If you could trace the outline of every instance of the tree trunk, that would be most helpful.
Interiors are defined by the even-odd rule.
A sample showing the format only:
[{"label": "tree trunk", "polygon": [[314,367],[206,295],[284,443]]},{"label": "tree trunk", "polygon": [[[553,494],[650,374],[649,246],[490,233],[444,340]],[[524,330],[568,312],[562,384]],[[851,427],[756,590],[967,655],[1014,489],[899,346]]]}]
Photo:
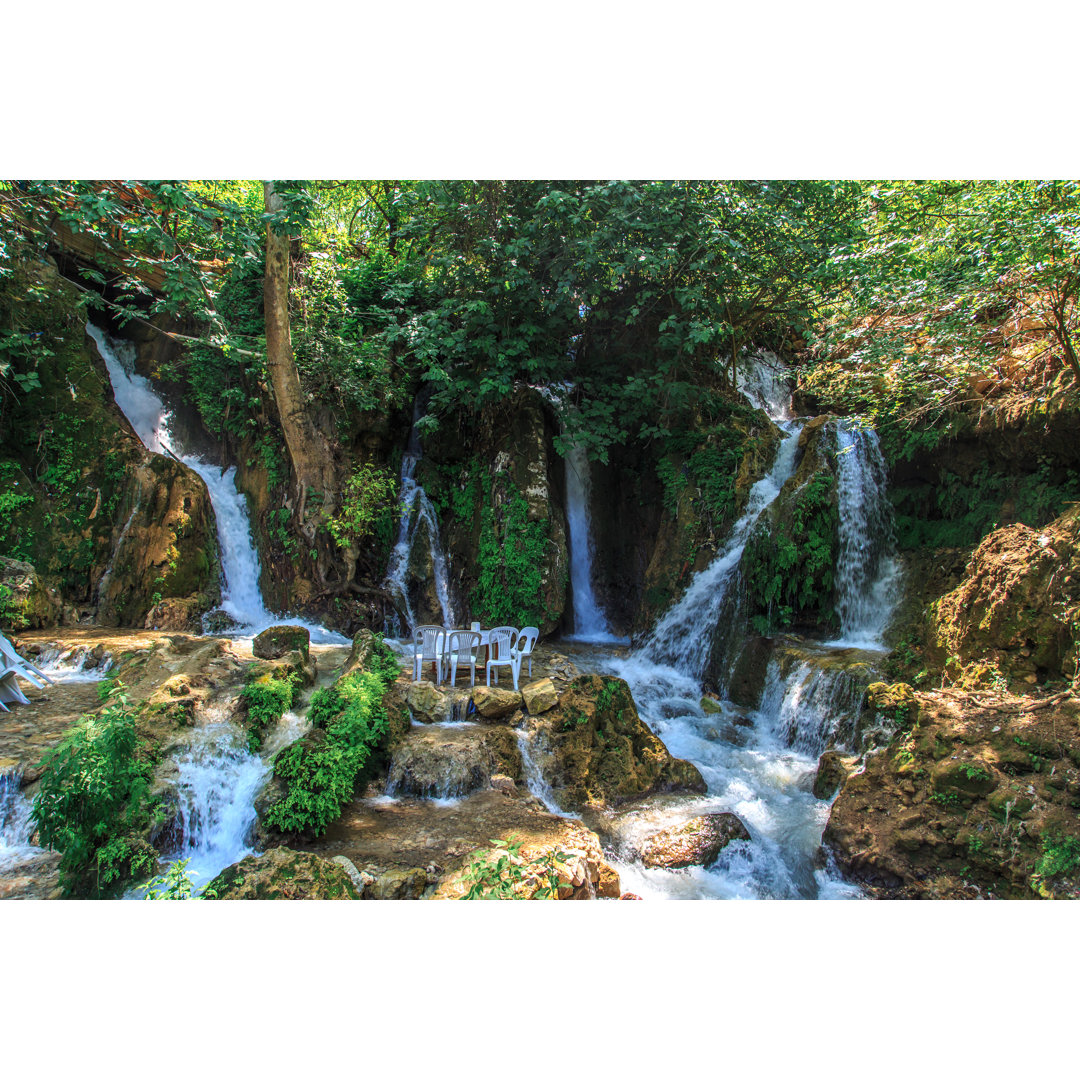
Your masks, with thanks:
[{"label": "tree trunk", "polygon": [[[266,242],[266,266],[264,280],[264,309],[268,370],[287,448],[297,486],[297,504],[296,515],[301,531],[312,540],[320,520],[307,521],[306,511],[310,491],[321,492],[323,510],[330,513],[336,503],[336,488],[332,452],[326,437],[315,428],[307,411],[292,350],[289,311],[290,240],[286,234],[277,232],[268,222]],[[283,207],[281,196],[276,192],[272,180],[264,183],[264,205],[267,213],[278,213]]]}]

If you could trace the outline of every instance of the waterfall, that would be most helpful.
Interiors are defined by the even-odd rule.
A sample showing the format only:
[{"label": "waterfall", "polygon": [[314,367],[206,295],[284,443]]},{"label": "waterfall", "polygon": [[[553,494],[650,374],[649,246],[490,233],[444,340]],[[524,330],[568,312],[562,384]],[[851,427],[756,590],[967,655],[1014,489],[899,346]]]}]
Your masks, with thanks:
[{"label": "waterfall", "polygon": [[850,420],[842,420],[835,426],[838,457],[839,555],[836,569],[837,608],[841,621],[841,638],[833,644],[875,649],[883,648],[882,639],[896,603],[899,569],[894,553],[892,508],[886,494],[887,470],[875,431]]},{"label": "waterfall", "polygon": [[174,858],[190,860],[188,868],[197,890],[202,890],[220,871],[253,852],[248,843],[256,817],[254,799],[269,774],[269,767],[261,758],[248,751],[240,734],[231,725],[218,723],[200,729],[189,749],[177,759],[178,775],[176,781],[181,839]]},{"label": "waterfall", "polygon": [[436,591],[440,606],[443,627],[456,626],[456,616],[450,592],[448,561],[441,545],[437,515],[423,487],[415,479],[416,465],[423,456],[417,425],[424,411],[419,396],[414,403],[413,420],[400,474],[399,523],[397,540],[389,560],[385,582],[386,587],[403,607],[408,623],[406,632],[411,634],[417,623],[408,593],[407,576],[414,545],[420,535],[425,536],[432,565]]},{"label": "waterfall", "polygon": [[21,772],[17,770],[0,771],[0,871],[6,870],[40,851],[31,845],[33,830],[30,801],[21,793]]},{"label": "waterfall", "polygon": [[345,638],[316,624],[293,618],[280,619],[264,606],[259,586],[260,560],[252,536],[247,502],[235,483],[235,466],[223,471],[194,455],[184,454],[173,444],[170,428],[171,414],[148,380],[134,371],[134,348],[130,343],[113,340],[99,328],[88,322],[86,332],[95,342],[108,370],[116,402],[147,450],[172,456],[197,473],[205,482],[215,517],[224,583],[221,609],[236,621],[242,634],[252,634],[282,621],[307,627],[315,642],[345,643]]}]

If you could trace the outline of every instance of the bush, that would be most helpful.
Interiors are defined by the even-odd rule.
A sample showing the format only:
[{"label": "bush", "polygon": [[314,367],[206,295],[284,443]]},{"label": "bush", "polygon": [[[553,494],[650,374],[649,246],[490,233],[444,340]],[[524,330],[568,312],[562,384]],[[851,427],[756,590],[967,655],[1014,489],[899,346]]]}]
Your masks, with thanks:
[{"label": "bush", "polygon": [[278,720],[293,703],[295,692],[294,683],[289,679],[266,678],[247,684],[239,695],[247,711],[249,749],[254,753],[260,747],[267,728]]},{"label": "bush", "polygon": [[353,670],[332,686],[320,689],[312,697],[308,715],[314,729],[309,735],[281,751],[274,760],[274,775],[286,783],[286,794],[266,812],[266,823],[282,832],[309,832],[320,835],[351,799],[359,776],[388,732],[388,720],[383,701],[386,691],[400,672],[396,657],[378,637],[369,670]]},{"label": "bush", "polygon": [[43,845],[61,852],[60,882],[67,894],[98,897],[115,893],[125,880],[154,872],[157,852],[139,835],[149,827],[154,804],[149,795],[149,779],[153,767],[145,752],[147,745],[136,736],[134,714],[124,694],[119,691],[99,715],[83,717],[62,742],[43,757],[41,786],[34,801],[32,815]]}]

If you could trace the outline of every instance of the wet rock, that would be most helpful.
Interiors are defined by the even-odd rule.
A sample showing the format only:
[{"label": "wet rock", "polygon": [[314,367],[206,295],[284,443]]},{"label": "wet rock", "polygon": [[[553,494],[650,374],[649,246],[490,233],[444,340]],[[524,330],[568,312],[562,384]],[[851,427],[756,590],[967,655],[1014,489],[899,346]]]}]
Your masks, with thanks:
[{"label": "wet rock", "polygon": [[523,685],[521,692],[527,712],[535,715],[543,713],[554,707],[558,704],[558,695],[550,677]]},{"label": "wet rock", "polygon": [[708,867],[715,863],[721,851],[733,840],[750,840],[750,834],[744,825],[733,813],[699,815],[676,827],[664,830],[649,837],[641,847],[641,861],[646,867],[676,869],[696,865]]},{"label": "wet rock", "polygon": [[523,702],[523,698],[520,692],[498,687],[482,685],[475,688],[472,692],[472,701],[477,711],[482,718],[489,720],[499,719],[508,715],[521,706]]},{"label": "wet rock", "polygon": [[534,721],[542,750],[535,755],[545,780],[555,791],[560,804],[569,809],[614,805],[649,794],[665,792],[704,793],[706,784],[693,763],[673,758],[661,741],[640,718],[628,687],[623,679],[594,675],[575,678],[556,707]]},{"label": "wet rock", "polygon": [[298,651],[305,657],[309,656],[310,644],[310,633],[305,627],[285,625],[271,627],[263,631],[254,638],[252,646],[253,655],[261,659],[276,660],[293,651]]},{"label": "wet rock", "polygon": [[769,663],[773,653],[774,643],[773,639],[754,635],[747,640],[740,653],[728,680],[727,695],[734,704],[747,708],[755,708],[761,698]]},{"label": "wet rock", "polygon": [[341,865],[308,852],[297,851],[284,847],[276,847],[262,854],[248,856],[220,873],[210,884],[207,891],[216,893],[216,898],[222,900],[257,899],[360,899],[360,895],[349,873]]},{"label": "wet rock", "polygon": [[428,878],[425,868],[413,867],[415,868],[389,870],[381,874],[364,890],[363,899],[370,900],[415,900],[420,899],[428,885]]},{"label": "wet rock", "polygon": [[717,699],[707,696],[702,696],[700,703],[701,707],[706,715],[722,713],[722,707]]},{"label": "wet rock", "polygon": [[812,790],[815,797],[824,800],[830,799],[847,779],[848,770],[844,756],[836,751],[826,751],[819,759],[818,768],[815,777]]},{"label": "wet rock", "polygon": [[641,900],[644,899],[637,894],[632,892],[624,892],[618,899],[625,900]]},{"label": "wet rock", "polygon": [[493,776],[500,775],[512,781],[521,775],[522,763],[516,739],[506,728],[486,729],[469,726],[460,730],[441,728],[415,729],[394,751],[390,767],[387,788],[388,793],[426,798],[456,798],[491,785]]}]

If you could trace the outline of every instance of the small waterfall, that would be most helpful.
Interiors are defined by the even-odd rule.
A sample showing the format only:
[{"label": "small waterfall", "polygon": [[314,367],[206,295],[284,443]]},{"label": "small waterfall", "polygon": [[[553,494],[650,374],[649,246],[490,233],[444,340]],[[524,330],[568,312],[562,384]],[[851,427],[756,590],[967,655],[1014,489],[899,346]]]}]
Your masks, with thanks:
[{"label": "small waterfall", "polygon": [[[108,370],[116,402],[147,449],[152,452],[172,456],[197,473],[205,482],[214,512],[224,581],[221,609],[235,620],[242,633],[255,633],[282,620],[264,606],[259,586],[260,560],[252,536],[247,502],[235,483],[235,466],[223,471],[193,455],[183,454],[173,444],[170,432],[170,412],[147,379],[134,371],[134,348],[130,343],[113,340],[99,328],[88,322],[86,332],[95,342]],[[307,627],[314,642],[344,643],[347,639],[318,625],[287,617],[286,622]]]},{"label": "small waterfall", "polygon": [[418,623],[408,595],[407,576],[414,545],[421,534],[426,538],[444,627],[456,626],[456,616],[450,592],[448,561],[441,545],[437,515],[424,490],[415,479],[416,465],[423,455],[417,424],[424,412],[419,396],[414,405],[413,421],[405,454],[403,458],[400,480],[398,538],[389,560],[385,582],[386,587],[398,601],[406,615],[409,626],[392,635],[400,638],[402,630],[409,634]]},{"label": "small waterfall", "polygon": [[896,603],[899,569],[894,553],[892,508],[886,494],[887,470],[875,431],[848,420],[841,420],[836,427],[838,457],[839,555],[836,570],[837,608],[841,621],[841,638],[833,644],[882,649],[882,639]]},{"label": "small waterfall", "polygon": [[35,665],[55,682],[96,682],[105,679],[114,664],[112,655],[86,646],[67,647],[55,644],[50,644],[43,647],[34,659]]},{"label": "small waterfall", "polygon": [[31,817],[31,803],[21,792],[21,772],[17,770],[0,771],[0,871],[5,870],[39,852],[31,843],[33,828]]},{"label": "small waterfall", "polygon": [[199,731],[191,747],[177,759],[178,775],[176,782],[181,839],[174,858],[190,860],[188,871],[193,877],[196,890],[202,890],[220,871],[253,852],[248,843],[256,817],[253,800],[269,774],[269,767],[262,759],[248,751],[239,733],[228,724],[212,724]]},{"label": "small waterfall", "polygon": [[116,563],[119,558],[132,524],[142,505],[141,488],[137,493],[133,507],[119,535],[111,557],[95,591],[95,600],[98,605],[107,597],[108,587]]},{"label": "small waterfall", "polygon": [[545,807],[548,811],[561,817],[577,819],[578,815],[562,810],[555,798],[553,790],[544,778],[538,763],[533,754],[534,742],[538,737],[538,733],[519,728],[515,732],[522,759],[524,780],[528,789]]}]

